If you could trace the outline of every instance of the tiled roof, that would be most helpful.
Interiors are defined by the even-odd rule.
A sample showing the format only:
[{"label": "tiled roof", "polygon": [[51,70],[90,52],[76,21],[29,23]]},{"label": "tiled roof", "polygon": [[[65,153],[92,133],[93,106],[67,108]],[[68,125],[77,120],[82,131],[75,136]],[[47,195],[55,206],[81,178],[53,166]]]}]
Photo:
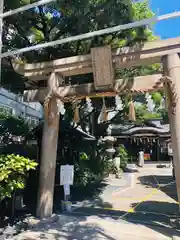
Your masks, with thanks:
[{"label": "tiled roof", "polygon": [[118,135],[116,134],[123,135],[131,135],[141,133],[145,133],[162,134],[166,134],[170,133],[169,124],[162,125],[158,124],[157,123],[157,128],[154,124],[154,126],[149,125],[151,124],[145,123],[147,124],[141,124],[143,125],[139,126],[135,124],[126,124],[128,125],[120,124],[110,124],[108,128],[108,133],[113,136],[114,135]]}]

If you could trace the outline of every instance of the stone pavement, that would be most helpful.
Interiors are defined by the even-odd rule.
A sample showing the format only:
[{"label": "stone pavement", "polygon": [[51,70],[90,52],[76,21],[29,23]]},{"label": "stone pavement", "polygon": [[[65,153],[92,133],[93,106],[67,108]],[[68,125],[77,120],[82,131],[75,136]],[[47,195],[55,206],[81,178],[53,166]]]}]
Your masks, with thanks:
[{"label": "stone pavement", "polygon": [[59,215],[59,219],[57,222],[50,224],[43,224],[34,228],[34,229],[24,232],[13,238],[15,240],[38,240],[42,239],[51,240],[133,240],[141,240],[139,239],[148,240],[171,240],[175,237],[180,236],[179,232],[175,230],[167,228],[155,227],[151,226],[151,227],[124,222],[126,221],[120,220],[116,221],[109,218],[105,218],[94,216],[87,217],[79,216],[71,216]]},{"label": "stone pavement", "polygon": [[[87,215],[109,216],[110,215],[115,219],[124,219],[130,222],[135,222],[151,224],[158,226],[172,226],[172,222],[176,219],[179,210],[179,206],[177,202],[176,188],[174,180],[172,178],[172,168],[157,168],[155,164],[148,164],[143,168],[139,168],[139,173],[128,173],[123,175],[122,179],[118,179],[112,178],[106,180],[107,185],[104,190],[97,198],[82,202],[76,206],[75,212],[83,213]],[[126,177],[128,174],[132,177]]]},{"label": "stone pavement", "polygon": [[[124,174],[121,179],[110,178],[105,180],[107,185],[102,193],[96,198],[81,202],[75,205],[76,207],[71,215],[59,215],[59,219],[56,223],[40,225],[34,228],[29,232],[21,233],[15,240],[29,239],[74,240],[93,240],[97,239],[101,240],[126,240],[130,239],[137,240],[141,239],[146,240],[162,240],[177,239],[180,237],[180,233],[172,227],[178,227],[175,223],[178,217],[178,207],[175,184],[172,178],[172,169],[168,168],[157,168],[156,165],[147,165],[143,168],[140,168],[138,173]],[[24,234],[28,234],[25,238]]]},{"label": "stone pavement", "polygon": [[178,211],[178,205],[176,201],[177,199],[175,182],[172,178],[172,168],[156,168],[156,165],[153,164],[152,166],[148,166],[143,168],[139,168],[139,173],[124,173],[121,179],[110,178],[105,181],[107,185],[103,192],[97,198],[82,202],[80,206],[89,207],[93,207],[110,208],[116,210],[127,211],[133,207],[139,210],[155,211],[156,212],[175,215]]}]

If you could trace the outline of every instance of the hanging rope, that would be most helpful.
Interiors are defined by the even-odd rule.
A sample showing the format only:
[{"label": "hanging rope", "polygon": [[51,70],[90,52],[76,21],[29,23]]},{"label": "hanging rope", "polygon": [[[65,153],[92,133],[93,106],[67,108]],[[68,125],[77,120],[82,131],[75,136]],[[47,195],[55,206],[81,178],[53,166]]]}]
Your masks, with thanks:
[{"label": "hanging rope", "polygon": [[80,119],[79,108],[77,102],[75,102],[74,115],[74,121],[75,123],[79,123]]},{"label": "hanging rope", "polygon": [[136,116],[134,103],[132,99],[132,95],[130,100],[129,107],[129,120],[132,121],[136,121]]},{"label": "hanging rope", "polygon": [[163,77],[159,79],[159,81],[152,87],[155,89],[159,87],[159,86],[163,84],[165,86],[166,90],[166,105],[167,103],[169,108],[170,106],[173,116],[176,112],[176,107],[178,99],[176,92],[175,86],[172,81],[172,79],[168,76],[163,76]]},{"label": "hanging rope", "polygon": [[103,103],[100,115],[101,116],[100,119],[101,122],[106,122],[108,119],[108,115],[105,103],[105,99],[103,96],[102,101],[103,99]]}]

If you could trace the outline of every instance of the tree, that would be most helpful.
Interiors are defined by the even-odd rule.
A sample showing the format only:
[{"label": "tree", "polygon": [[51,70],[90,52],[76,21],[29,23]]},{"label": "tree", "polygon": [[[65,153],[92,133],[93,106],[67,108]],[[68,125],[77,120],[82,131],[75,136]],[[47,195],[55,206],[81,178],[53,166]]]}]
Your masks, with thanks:
[{"label": "tree", "polygon": [[[147,3],[142,3],[132,4],[130,0],[127,1],[123,0],[80,0],[72,2],[70,1],[62,0],[46,7],[42,6],[35,9],[23,12],[17,15],[11,16],[5,19],[4,23],[3,46],[4,51],[30,46],[39,43],[46,42],[75,35],[121,24],[123,24],[146,17],[150,17],[153,13],[149,9]],[[39,50],[26,53],[21,56],[21,60],[30,62],[51,60],[52,59],[71,56],[79,54],[85,54],[89,52],[91,47],[99,45],[111,44],[112,48],[128,45],[131,45],[139,41],[153,40],[154,38],[152,32],[145,27],[140,27],[133,29],[127,30],[85,40],[70,43],[62,45]],[[30,0],[16,0],[12,1],[8,0],[5,3],[5,11],[12,9],[31,2]],[[6,74],[3,79],[3,84],[7,87],[7,79]],[[15,85],[12,79],[8,84]]]},{"label": "tree", "polygon": [[[124,24],[133,21],[151,17],[153,16],[153,12],[149,8],[148,2],[138,3],[132,4],[131,0],[83,0],[73,1],[61,0],[62,1],[45,6],[41,6],[35,9],[31,10],[6,18],[4,22],[3,49],[5,51],[34,45],[34,44],[46,42],[105,28],[114,26],[120,24]],[[43,61],[89,53],[91,47],[102,45],[110,44],[112,48],[122,47],[135,44],[137,42],[152,41],[157,39],[149,27],[140,27],[96,37],[86,40],[82,40],[62,45],[47,48],[22,54],[19,61],[30,62]],[[2,76],[2,80],[3,86],[15,91],[22,91],[24,87],[24,78],[14,73],[10,64],[10,59],[6,59],[6,64]],[[117,77],[126,78],[130,79],[135,76],[151,74],[161,69],[159,63],[147,66],[141,66],[129,69],[121,69],[117,70]],[[5,3],[5,11],[33,2],[31,0],[7,0]],[[83,78],[83,82],[89,82],[92,78],[92,73],[84,76],[75,76],[68,79],[72,83],[79,83]],[[97,99],[92,102],[97,110],[98,110],[94,117],[96,120],[102,105],[102,99]],[[112,99],[105,100],[111,104],[115,104]],[[12,71],[14,75],[13,77],[8,77],[12,75]]]},{"label": "tree", "polygon": [[152,94],[152,98],[156,106],[159,107],[161,103],[162,99],[162,96],[160,92],[155,92],[153,93]]},{"label": "tree", "polygon": [[152,113],[148,111],[146,106],[147,105],[143,104],[136,107],[136,115],[137,121],[142,121],[150,119],[154,119],[161,118],[161,114],[160,113],[155,111],[156,112],[152,112]]},{"label": "tree", "polygon": [[[132,20],[130,10],[130,3],[126,4],[124,0],[108,1],[97,1],[91,0],[87,1],[83,0],[75,1],[72,5],[72,2],[64,0],[48,7],[39,7],[34,10],[23,12],[20,14],[9,17],[5,20],[4,43],[4,47],[9,49],[32,45],[35,43],[44,42],[55,40],[69,36],[77,35],[86,32],[120,24],[126,23]],[[26,53],[24,56],[27,61],[36,61],[47,60],[61,57],[65,57],[88,52],[91,46],[102,43],[101,37],[88,40],[89,41],[80,41],[51,48],[43,49],[37,52]],[[11,9],[15,6],[9,1],[5,6],[6,10]],[[29,1],[20,1],[16,0],[20,5]],[[8,40],[7,34],[12,35]],[[12,33],[8,33],[11,28]],[[114,38],[117,36],[114,33]]]},{"label": "tree", "polygon": [[8,145],[18,141],[17,139],[19,136],[19,142],[23,142],[28,134],[30,130],[29,125],[27,124],[23,118],[17,117],[10,114],[7,114],[2,112],[1,114],[0,112],[0,131],[1,141],[4,145]]},{"label": "tree", "polygon": [[12,154],[12,153],[21,155],[22,156],[33,158],[36,158],[37,155],[36,150],[37,152],[36,147],[27,144],[27,141],[33,139],[31,128],[32,130],[32,128],[23,118],[14,116],[15,115],[8,114],[1,112],[0,115],[0,139],[1,141],[0,154]]},{"label": "tree", "polygon": [[36,162],[27,158],[17,155],[12,154],[10,155],[0,155],[0,202],[6,198],[6,197],[11,198],[13,192],[19,189],[23,189],[25,186],[25,180],[27,179],[27,175],[30,170],[35,170],[37,166]]}]

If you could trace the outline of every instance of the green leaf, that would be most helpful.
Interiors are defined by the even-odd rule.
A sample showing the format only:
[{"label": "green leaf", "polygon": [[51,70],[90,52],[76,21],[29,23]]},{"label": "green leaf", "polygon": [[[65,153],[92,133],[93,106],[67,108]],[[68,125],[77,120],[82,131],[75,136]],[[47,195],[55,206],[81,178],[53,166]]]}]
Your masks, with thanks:
[{"label": "green leaf", "polygon": [[0,160],[4,163],[0,169],[0,183],[1,181],[0,188],[0,199],[4,199],[6,197],[11,197],[12,191],[16,190],[17,189],[23,189],[25,186],[25,181],[28,171],[36,168],[37,164],[35,161],[29,159],[22,156],[12,154],[10,155],[0,155]]},{"label": "green leaf", "polygon": [[34,41],[36,42],[40,42],[44,40],[44,36],[43,32],[39,30],[34,27],[32,27],[31,30],[34,37]]}]

